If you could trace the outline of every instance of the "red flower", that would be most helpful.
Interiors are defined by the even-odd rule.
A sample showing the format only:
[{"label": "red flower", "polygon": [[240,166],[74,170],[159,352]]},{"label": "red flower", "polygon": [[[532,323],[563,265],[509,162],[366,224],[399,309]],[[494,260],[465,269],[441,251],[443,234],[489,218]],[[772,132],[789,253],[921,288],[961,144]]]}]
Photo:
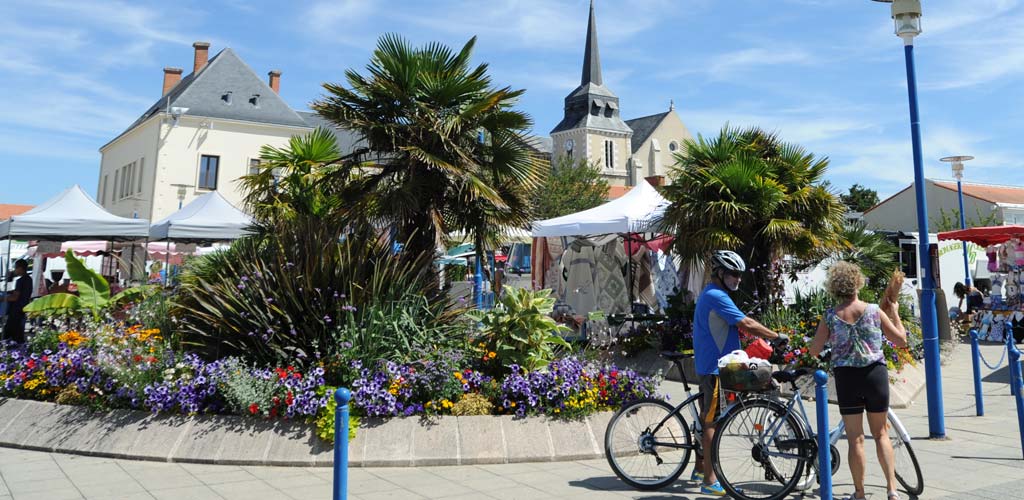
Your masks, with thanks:
[{"label": "red flower", "polygon": [[292,374],[294,380],[295,379],[301,379],[302,375],[299,373],[297,372]]},{"label": "red flower", "polygon": [[44,355],[43,357],[42,355],[41,361],[45,363],[49,361],[48,356]]},{"label": "red flower", "polygon": [[618,371],[614,370],[610,372],[610,377],[613,378],[617,378],[618,374]]},{"label": "red flower", "polygon": [[290,372],[295,370],[293,366],[289,366],[285,369]]},{"label": "red flower", "polygon": [[33,370],[36,366],[36,362],[34,360],[30,359],[26,362],[26,367],[31,370],[32,368]]},{"label": "red flower", "polygon": [[155,363],[157,362],[157,358],[153,356],[149,356],[146,360],[150,363]]},{"label": "red flower", "polygon": [[254,415],[258,413],[259,408],[257,404],[256,403],[252,403],[249,407],[249,409],[250,413]]},{"label": "red flower", "polygon": [[273,418],[277,416],[277,409],[276,407],[272,407],[270,410],[269,415],[270,418]]},{"label": "red flower", "polygon": [[607,391],[602,389],[599,394],[601,395],[599,396],[603,398],[607,397]]},{"label": "red flower", "polygon": [[142,360],[142,356],[137,354],[133,357],[133,361],[137,363],[141,361]]},{"label": "red flower", "polygon": [[290,406],[294,403],[294,398],[293,393],[289,391],[286,396],[285,403],[286,405]]}]

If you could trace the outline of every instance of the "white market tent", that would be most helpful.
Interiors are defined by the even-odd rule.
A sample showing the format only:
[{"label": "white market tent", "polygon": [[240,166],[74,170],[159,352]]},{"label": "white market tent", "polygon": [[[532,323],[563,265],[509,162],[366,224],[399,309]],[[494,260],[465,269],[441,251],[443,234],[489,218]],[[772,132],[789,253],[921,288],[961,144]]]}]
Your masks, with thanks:
[{"label": "white market tent", "polygon": [[13,216],[7,220],[0,222],[0,239],[8,239],[64,241],[86,239],[99,239],[113,241],[144,239],[148,236],[149,221],[144,219],[135,219],[122,217],[111,214],[94,201],[79,185],[74,185],[48,201],[22,214]]},{"label": "white market tent", "polygon": [[228,202],[218,191],[213,191],[199,197],[178,211],[152,225],[149,231],[149,239],[155,241],[166,240],[196,242],[225,241],[237,239],[246,234],[253,223],[252,218]]},{"label": "white market tent", "polygon": [[651,231],[654,225],[657,224],[665,210],[670,204],[649,182],[642,182],[619,198],[593,208],[576,213],[532,223],[532,237],[550,237],[592,235]]}]

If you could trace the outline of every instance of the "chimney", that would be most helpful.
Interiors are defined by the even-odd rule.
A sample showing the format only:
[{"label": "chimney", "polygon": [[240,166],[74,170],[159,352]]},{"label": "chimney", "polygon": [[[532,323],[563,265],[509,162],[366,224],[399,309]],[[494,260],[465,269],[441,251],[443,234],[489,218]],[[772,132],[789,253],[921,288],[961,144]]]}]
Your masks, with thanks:
[{"label": "chimney", "polygon": [[280,70],[272,70],[268,72],[269,80],[269,85],[275,93],[279,93],[281,72]]},{"label": "chimney", "polygon": [[645,180],[651,185],[655,187],[661,187],[665,186],[665,177],[661,175],[651,176],[645,177]]},{"label": "chimney", "polygon": [[183,68],[168,67],[164,68],[163,86],[162,95],[165,95],[179,83],[183,72]]},{"label": "chimney", "polygon": [[208,59],[210,43],[198,41],[193,44],[195,50],[194,57],[194,66],[193,73],[197,73],[206,66]]}]

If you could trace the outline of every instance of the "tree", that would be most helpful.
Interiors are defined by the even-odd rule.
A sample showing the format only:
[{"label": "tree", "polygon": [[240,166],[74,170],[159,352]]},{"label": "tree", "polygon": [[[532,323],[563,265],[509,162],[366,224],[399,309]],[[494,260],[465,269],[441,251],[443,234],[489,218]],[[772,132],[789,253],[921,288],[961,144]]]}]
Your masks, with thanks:
[{"label": "tree", "polygon": [[552,168],[545,182],[537,192],[534,201],[536,219],[548,219],[581,211],[603,204],[607,199],[609,184],[601,175],[596,165],[588,165],[585,159],[574,161],[564,155]]},{"label": "tree", "polygon": [[868,278],[871,287],[877,290],[883,289],[894,266],[899,249],[882,235],[868,230],[863,222],[859,222],[845,226],[841,235],[846,243],[843,248],[837,251],[832,255],[836,259],[858,264]]},{"label": "tree", "polygon": [[[960,213],[958,209],[953,209],[947,212],[944,208],[940,208],[940,217],[931,219],[931,230],[937,232],[953,231],[961,229],[960,218]],[[975,207],[975,217],[965,216],[966,228],[995,226],[1000,224],[998,213],[994,212],[987,214],[983,214],[979,208]]]},{"label": "tree", "polygon": [[850,211],[857,212],[863,212],[878,204],[880,200],[876,191],[872,189],[865,187],[855,183],[849,189],[849,193],[840,195],[841,202],[848,207]]},{"label": "tree", "polygon": [[842,230],[845,207],[822,183],[828,164],[827,158],[818,158],[797,145],[784,142],[775,134],[757,128],[739,129],[724,126],[717,137],[687,140],[682,151],[675,155],[676,163],[670,172],[673,182],[663,190],[671,203],[662,219],[665,227],[676,234],[675,249],[686,262],[705,262],[713,250],[731,249],[740,253],[754,273],[743,285],[747,291],[771,299],[778,291],[779,270],[773,266],[786,254],[802,260],[820,259],[843,246]]},{"label": "tree", "polygon": [[512,108],[524,91],[493,86],[485,63],[472,68],[469,64],[476,38],[470,40],[457,52],[438,42],[415,48],[399,36],[388,34],[380,39],[364,75],[352,69],[345,71],[347,85],[324,83],[325,95],[312,104],[317,112],[340,127],[355,132],[367,145],[360,158],[348,162],[331,174],[344,179],[343,198],[351,212],[371,219],[376,226],[394,228],[392,239],[406,243],[411,255],[431,253],[446,240],[447,233],[461,230],[471,233],[478,244],[505,228],[524,227],[530,223],[530,196],[543,179],[543,168],[533,156],[524,135],[531,125],[529,116]]}]

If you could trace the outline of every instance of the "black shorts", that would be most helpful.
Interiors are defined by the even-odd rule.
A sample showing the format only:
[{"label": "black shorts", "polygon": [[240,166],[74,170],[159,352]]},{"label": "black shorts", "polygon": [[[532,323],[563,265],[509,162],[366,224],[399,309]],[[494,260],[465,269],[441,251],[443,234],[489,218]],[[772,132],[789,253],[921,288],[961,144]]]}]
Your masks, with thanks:
[{"label": "black shorts", "polygon": [[700,404],[702,418],[705,426],[711,424],[717,417],[721,410],[719,379],[718,375],[712,374],[706,375],[699,375],[699,389],[703,395]]},{"label": "black shorts", "polygon": [[836,382],[837,398],[841,415],[858,415],[865,411],[875,413],[888,411],[889,405],[889,387],[888,372],[885,363],[876,363],[863,367],[838,367],[834,369]]}]

